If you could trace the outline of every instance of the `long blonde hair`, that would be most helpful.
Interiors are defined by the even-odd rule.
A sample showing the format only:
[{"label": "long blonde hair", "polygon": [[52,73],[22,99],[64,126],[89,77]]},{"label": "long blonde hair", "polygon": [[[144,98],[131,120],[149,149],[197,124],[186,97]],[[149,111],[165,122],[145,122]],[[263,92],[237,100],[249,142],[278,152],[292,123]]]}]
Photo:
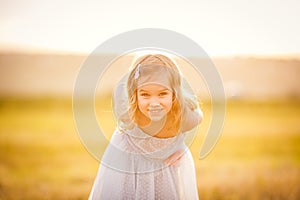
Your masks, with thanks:
[{"label": "long blonde hair", "polygon": [[167,71],[166,75],[171,86],[173,94],[173,98],[172,107],[170,111],[167,116],[167,120],[170,120],[170,122],[174,122],[170,126],[176,127],[177,131],[181,123],[182,111],[182,106],[184,102],[181,87],[181,77],[180,72],[175,62],[166,56],[161,54],[149,54],[138,58],[134,63],[131,71],[128,78],[127,85],[128,94],[129,100],[129,114],[132,120],[139,125],[139,121],[137,117],[141,113],[138,107],[137,96],[137,91],[138,85],[135,76],[138,66],[153,65],[157,65],[157,67],[165,67]]}]

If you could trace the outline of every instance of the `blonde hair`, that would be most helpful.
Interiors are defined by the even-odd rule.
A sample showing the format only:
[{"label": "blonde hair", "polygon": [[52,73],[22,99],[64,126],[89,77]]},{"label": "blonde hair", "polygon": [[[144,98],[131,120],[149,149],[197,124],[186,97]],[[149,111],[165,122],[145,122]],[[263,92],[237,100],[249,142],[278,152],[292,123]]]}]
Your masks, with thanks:
[{"label": "blonde hair", "polygon": [[139,125],[137,116],[140,112],[138,107],[137,96],[137,91],[138,85],[135,76],[138,66],[148,65],[155,65],[158,67],[165,67],[167,72],[166,77],[170,84],[173,94],[173,98],[172,107],[170,111],[167,116],[167,120],[172,120],[170,121],[174,123],[170,126],[176,127],[177,131],[181,123],[182,111],[182,106],[184,102],[181,87],[181,77],[180,72],[175,62],[166,56],[161,54],[150,54],[139,57],[134,63],[133,67],[129,75],[127,83],[127,87],[129,100],[129,113],[130,117],[133,121]]}]

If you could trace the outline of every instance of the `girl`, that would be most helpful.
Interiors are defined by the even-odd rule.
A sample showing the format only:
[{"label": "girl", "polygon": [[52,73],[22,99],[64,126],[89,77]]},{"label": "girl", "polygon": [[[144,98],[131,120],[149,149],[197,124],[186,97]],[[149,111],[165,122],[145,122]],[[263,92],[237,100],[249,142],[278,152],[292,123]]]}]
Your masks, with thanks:
[{"label": "girl", "polygon": [[[180,73],[175,63],[169,57],[159,54],[153,55],[146,55],[137,59],[127,79],[127,83],[121,83],[116,87],[114,95],[114,105],[115,113],[119,123],[118,128],[114,133],[110,142],[102,158],[100,167],[89,198],[90,199],[198,199],[198,196],[194,163],[190,152],[184,142],[187,132],[199,124],[202,118],[202,113],[195,100],[187,96],[182,89],[182,83]],[[124,101],[122,97],[124,86],[126,86],[127,90],[128,99]]]}]

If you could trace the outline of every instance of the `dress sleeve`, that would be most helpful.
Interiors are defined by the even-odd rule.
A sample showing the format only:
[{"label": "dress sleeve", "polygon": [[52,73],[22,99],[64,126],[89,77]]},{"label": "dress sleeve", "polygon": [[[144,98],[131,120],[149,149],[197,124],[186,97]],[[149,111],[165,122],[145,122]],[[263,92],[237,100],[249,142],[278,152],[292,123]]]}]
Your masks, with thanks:
[{"label": "dress sleeve", "polygon": [[127,76],[124,76],[118,83],[114,88],[113,97],[113,105],[114,115],[119,129],[130,128],[132,125],[132,121],[129,115],[129,103],[127,91]]},{"label": "dress sleeve", "polygon": [[192,130],[200,124],[203,118],[203,113],[199,106],[197,98],[193,90],[185,78],[183,76],[182,83],[183,105],[182,109],[181,124],[180,130],[182,133],[187,132]]},{"label": "dress sleeve", "polygon": [[183,110],[181,126],[181,132],[186,132],[191,130],[197,126],[199,124],[200,124],[203,118],[203,114],[202,110],[201,110],[198,105],[195,109],[193,106],[189,106],[188,102],[187,104],[183,105],[185,106]]}]

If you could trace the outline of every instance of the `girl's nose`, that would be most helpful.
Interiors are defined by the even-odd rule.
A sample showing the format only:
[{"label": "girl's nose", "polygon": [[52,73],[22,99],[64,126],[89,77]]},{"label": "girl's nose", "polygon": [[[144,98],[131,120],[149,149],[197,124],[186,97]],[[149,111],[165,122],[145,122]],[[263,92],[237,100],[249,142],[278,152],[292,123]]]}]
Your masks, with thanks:
[{"label": "girl's nose", "polygon": [[153,107],[160,107],[160,103],[154,98],[152,98],[150,102],[150,106]]}]

